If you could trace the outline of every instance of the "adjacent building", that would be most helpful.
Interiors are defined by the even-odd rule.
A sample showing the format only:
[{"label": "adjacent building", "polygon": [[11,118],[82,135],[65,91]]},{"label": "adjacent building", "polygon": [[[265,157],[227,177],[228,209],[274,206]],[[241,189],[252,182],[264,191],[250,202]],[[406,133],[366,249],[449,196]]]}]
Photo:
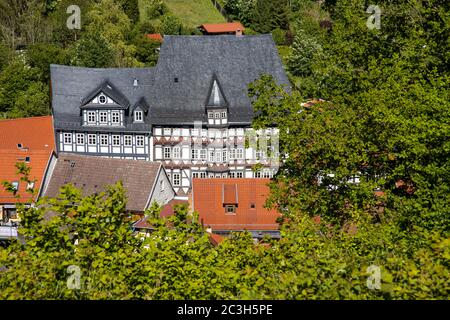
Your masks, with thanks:
[{"label": "adjacent building", "polygon": [[[45,176],[55,162],[54,152],[55,148],[53,125],[51,116],[44,116],[42,117],[36,117],[4,120],[0,120],[0,240],[4,238],[17,237],[17,231],[14,226],[19,222],[20,218],[17,213],[16,207],[18,203],[29,205],[37,199],[42,191],[42,187],[45,183]],[[29,178],[29,182],[21,181],[20,177],[17,173],[16,163],[25,163],[30,169]],[[2,182],[8,182],[15,190],[7,190],[1,183]]]},{"label": "adjacent building", "polygon": [[242,36],[245,29],[243,25],[239,22],[228,22],[228,23],[206,24],[201,25],[199,28],[205,35],[235,35]]},{"label": "adjacent building", "polygon": [[[248,178],[253,177],[270,178],[278,168],[266,155],[275,153],[275,144],[271,144],[269,152],[248,145],[245,141],[251,129],[253,111],[247,88],[249,84],[264,74],[271,74],[277,82],[289,88],[289,83],[271,35],[244,36],[220,35],[214,37],[196,36],[165,36],[156,68],[144,68],[97,69],[51,65],[52,104],[57,151],[87,155],[161,162],[164,166],[177,195],[187,196],[193,178]],[[253,167],[262,162],[264,169],[254,173]],[[276,129],[272,128],[262,133],[272,136],[276,134]]]},{"label": "adjacent building", "polygon": [[192,191],[190,198],[191,209],[199,213],[200,222],[212,233],[223,236],[228,236],[231,232],[248,231],[252,233],[253,238],[260,239],[266,235],[276,238],[280,238],[278,219],[282,216],[277,210],[265,208],[265,203],[270,193],[268,185],[270,179],[231,179],[194,179]]},{"label": "adjacent building", "polygon": [[141,215],[154,201],[163,206],[174,198],[175,192],[172,187],[163,166],[159,163],[88,156],[79,155],[67,153],[59,153],[55,166],[47,172],[48,178],[43,188],[43,195],[51,198],[55,198],[59,195],[61,187],[67,184],[71,184],[76,187],[81,189],[83,196],[86,196],[106,191],[106,187],[121,181],[125,190],[127,199],[127,211]]}]

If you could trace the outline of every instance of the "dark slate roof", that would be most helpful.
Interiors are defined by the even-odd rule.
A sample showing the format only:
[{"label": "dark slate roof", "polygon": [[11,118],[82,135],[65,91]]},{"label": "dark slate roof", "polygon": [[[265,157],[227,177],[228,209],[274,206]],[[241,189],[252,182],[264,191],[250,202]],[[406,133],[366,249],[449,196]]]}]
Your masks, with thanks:
[{"label": "dark slate roof", "polygon": [[[192,125],[194,120],[206,122],[205,107],[209,100],[214,76],[217,80],[228,109],[228,119],[230,124],[250,124],[254,115],[247,92],[247,86],[263,74],[271,74],[279,84],[290,85],[271,35],[239,36],[229,35],[210,36],[165,36],[157,65],[153,68],[141,68],[95,69],[51,65],[53,108],[56,129],[76,128],[80,127],[79,109],[82,101],[103,84],[107,82],[112,84],[129,102],[132,109],[144,97],[149,109],[148,115],[145,119],[146,123],[134,128],[136,130],[145,130],[151,125]],[[138,79],[138,86],[133,86],[134,79]],[[131,123],[129,120],[126,128],[130,130]]]},{"label": "dark slate roof", "polygon": [[59,193],[60,188],[64,185],[70,183],[74,184],[77,188],[82,188],[84,196],[105,191],[105,187],[113,184],[120,180],[122,181],[128,200],[127,205],[127,209],[131,211],[140,212],[144,211],[152,192],[154,183],[161,168],[162,164],[144,161],[118,159],[79,155],[64,153],[60,153],[58,159],[46,190],[44,196],[52,197],[56,197]]}]

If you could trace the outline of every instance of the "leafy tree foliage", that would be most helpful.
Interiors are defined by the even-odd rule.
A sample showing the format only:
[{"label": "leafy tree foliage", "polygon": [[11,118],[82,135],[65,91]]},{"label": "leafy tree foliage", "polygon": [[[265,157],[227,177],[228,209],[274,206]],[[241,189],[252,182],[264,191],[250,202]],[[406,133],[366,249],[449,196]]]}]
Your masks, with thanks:
[{"label": "leafy tree foliage", "polygon": [[102,35],[97,32],[93,32],[95,33],[85,35],[80,41],[78,41],[74,49],[74,58],[72,61],[73,65],[88,67],[95,67],[99,68],[104,67],[111,67],[113,64],[114,52],[110,45]]}]

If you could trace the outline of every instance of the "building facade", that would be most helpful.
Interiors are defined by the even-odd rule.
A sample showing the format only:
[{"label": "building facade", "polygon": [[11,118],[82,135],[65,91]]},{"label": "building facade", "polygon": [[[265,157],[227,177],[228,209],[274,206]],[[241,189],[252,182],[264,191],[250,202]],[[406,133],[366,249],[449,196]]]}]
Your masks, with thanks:
[{"label": "building facade", "polygon": [[[270,144],[264,143],[264,148],[256,142],[268,140],[257,138],[251,128],[253,112],[247,89],[248,85],[264,74],[270,74],[280,84],[285,85],[289,91],[289,83],[284,71],[274,43],[270,35],[253,36],[166,36],[155,68],[94,69],[51,65],[52,103],[57,148],[58,152],[71,152],[88,155],[162,162],[178,195],[187,195],[193,178],[247,178],[254,177],[269,178],[277,171],[276,152],[276,127],[258,133],[273,139]],[[261,163],[263,168],[255,173],[254,168],[256,163]]]}]

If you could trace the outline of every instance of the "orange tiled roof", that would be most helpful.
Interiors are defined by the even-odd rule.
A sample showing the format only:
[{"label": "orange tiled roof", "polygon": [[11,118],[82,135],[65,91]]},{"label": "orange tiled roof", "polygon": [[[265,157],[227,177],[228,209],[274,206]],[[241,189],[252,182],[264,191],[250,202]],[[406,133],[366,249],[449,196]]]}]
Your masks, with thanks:
[{"label": "orange tiled roof", "polygon": [[21,143],[24,148],[29,148],[29,150],[54,150],[55,148],[53,125],[52,116],[42,116],[40,117],[35,117],[14,119],[0,120],[0,149],[4,150],[5,149],[17,150],[17,144]]},{"label": "orange tiled roof", "polygon": [[[192,196],[192,205],[194,210],[198,211],[200,220],[202,221],[205,227],[211,227],[213,232],[219,230],[277,230],[280,226],[276,223],[276,219],[280,216],[279,212],[273,209],[265,209],[264,205],[270,191],[268,185],[269,179],[215,179],[193,179]],[[225,213],[225,202],[234,197],[224,195],[228,192],[233,191],[236,189],[237,206],[235,214],[229,214]],[[236,186],[231,189],[231,185]]]},{"label": "orange tiled roof", "polygon": [[146,36],[147,38],[161,42],[163,42],[163,38],[161,34],[157,33],[155,34],[146,34]]},{"label": "orange tiled roof", "polygon": [[[17,173],[16,163],[25,161],[29,158],[27,164],[31,169],[30,176],[30,180],[36,180],[34,189],[38,191],[40,189],[43,177],[49,160],[55,148],[53,125],[51,116],[43,116],[41,117],[22,118],[16,119],[0,120],[0,181],[6,181],[11,182],[15,181],[19,182],[19,189],[17,193],[21,198],[17,199],[10,193],[6,191],[2,185],[0,185],[0,203],[30,202],[32,195],[26,191],[27,186],[25,182],[20,181],[20,178]],[[22,148],[17,147],[20,143]]]},{"label": "orange tiled roof", "polygon": [[29,160],[26,165],[31,168],[29,177],[31,181],[35,181],[34,189],[37,193],[40,189],[45,172],[53,150],[40,150],[36,151],[24,150],[0,150],[0,182],[4,181],[13,182],[15,181],[19,183],[17,195],[21,197],[19,199],[15,198],[13,194],[5,190],[4,186],[0,184],[0,203],[6,204],[7,203],[27,203],[31,201],[32,195],[26,191],[27,187],[27,183],[20,180],[20,176],[17,175],[17,169],[14,165],[18,162],[24,162],[28,156]]},{"label": "orange tiled roof", "polygon": [[205,24],[201,25],[201,29],[202,28],[208,33],[226,33],[235,32],[239,30],[244,31],[245,29],[243,25],[239,22],[232,22],[228,23],[210,24]]}]

